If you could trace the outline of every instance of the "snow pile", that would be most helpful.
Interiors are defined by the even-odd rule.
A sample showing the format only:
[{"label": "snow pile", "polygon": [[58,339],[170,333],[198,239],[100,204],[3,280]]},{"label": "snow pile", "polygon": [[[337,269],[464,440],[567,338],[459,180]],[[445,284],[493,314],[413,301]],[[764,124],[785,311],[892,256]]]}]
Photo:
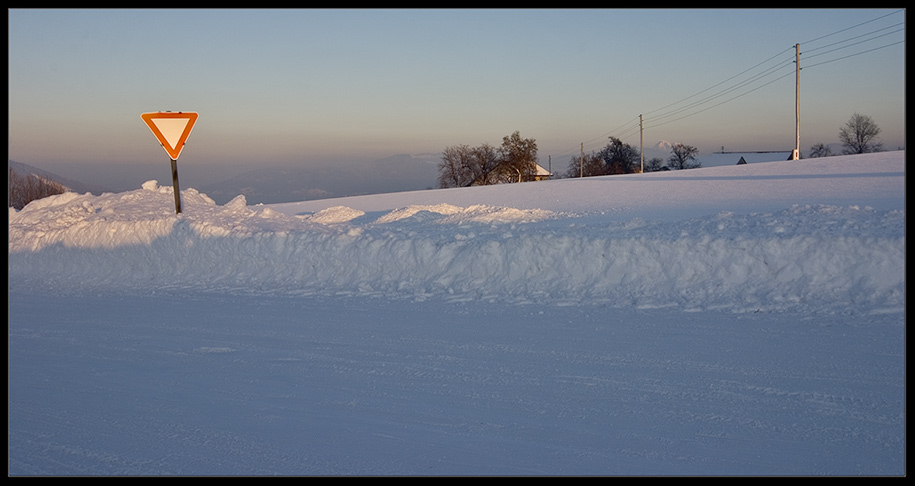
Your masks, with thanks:
[{"label": "snow pile", "polygon": [[[139,190],[98,196],[69,193],[42,199],[9,214],[9,272],[11,281],[58,289],[87,288],[145,291],[184,289],[313,295],[355,294],[414,299],[442,298],[452,301],[484,300],[523,303],[564,304],[594,303],[621,306],[745,311],[861,307],[899,310],[904,307],[904,195],[897,188],[904,161],[903,151],[888,162],[896,175],[875,192],[894,201],[895,208],[874,208],[866,205],[792,204],[787,198],[782,209],[759,212],[720,210],[677,218],[619,217],[605,188],[635,187],[652,176],[594,178],[606,191],[589,209],[576,211],[486,205],[406,204],[395,209],[370,210],[335,204],[314,212],[284,212],[284,206],[248,206],[242,195],[222,206],[192,188],[182,191],[183,214],[175,215],[172,189],[148,181]],[[573,192],[584,188],[584,179],[511,185],[510,190],[530,193],[562,186]],[[687,171],[667,178],[741,174],[741,166]],[[785,168],[784,162],[756,165],[760,180]],[[844,170],[854,164],[817,165],[833,169],[833,182],[849,176]],[[727,191],[725,177],[713,190]],[[446,191],[423,191],[428,194],[458,194]]]}]

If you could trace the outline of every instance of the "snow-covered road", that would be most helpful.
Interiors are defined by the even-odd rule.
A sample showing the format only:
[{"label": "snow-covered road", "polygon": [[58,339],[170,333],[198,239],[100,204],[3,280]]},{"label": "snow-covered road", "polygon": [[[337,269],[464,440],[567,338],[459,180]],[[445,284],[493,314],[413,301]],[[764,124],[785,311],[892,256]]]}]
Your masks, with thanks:
[{"label": "snow-covered road", "polygon": [[623,475],[687,474],[868,475],[901,474],[905,469],[904,325],[898,314],[860,316],[751,314],[492,304],[396,303],[374,298],[266,297],[251,299],[215,295],[55,296],[13,293],[10,314],[10,474],[125,475],[424,475]]}]

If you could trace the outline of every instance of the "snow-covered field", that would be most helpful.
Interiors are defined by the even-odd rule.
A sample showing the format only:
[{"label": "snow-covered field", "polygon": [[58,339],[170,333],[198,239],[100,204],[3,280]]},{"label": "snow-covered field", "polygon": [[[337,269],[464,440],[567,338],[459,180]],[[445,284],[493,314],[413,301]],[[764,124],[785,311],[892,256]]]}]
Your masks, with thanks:
[{"label": "snow-covered field", "polygon": [[905,475],[905,152],[882,153],[646,174],[389,194],[249,207],[242,196],[220,207],[192,188],[182,191],[183,213],[175,216],[172,189],[149,181],[135,191],[97,196],[69,193],[33,202],[9,217],[9,474],[26,475]]}]

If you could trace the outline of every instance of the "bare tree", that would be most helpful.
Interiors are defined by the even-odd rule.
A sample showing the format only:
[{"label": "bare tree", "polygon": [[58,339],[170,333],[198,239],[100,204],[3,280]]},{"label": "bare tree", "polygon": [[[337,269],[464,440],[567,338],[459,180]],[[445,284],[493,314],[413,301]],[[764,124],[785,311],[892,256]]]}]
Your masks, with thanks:
[{"label": "bare tree", "polygon": [[639,151],[615,137],[609,137],[610,141],[598,154],[605,164],[605,174],[625,174],[637,172],[640,164],[640,156]]},{"label": "bare tree", "polygon": [[498,149],[485,143],[477,147],[462,145],[445,148],[439,167],[439,186],[442,188],[517,182],[524,180],[533,180],[536,173],[537,147],[535,139],[523,139],[517,131],[503,138],[503,143]]},{"label": "bare tree", "polygon": [[439,188],[462,187],[471,180],[470,167],[471,148],[466,145],[460,145],[445,148],[441,162],[439,164]]},{"label": "bare tree", "polygon": [[40,176],[32,174],[21,175],[10,166],[8,179],[9,201],[9,206],[19,210],[32,201],[52,195],[66,193],[66,187],[60,184]]},{"label": "bare tree", "polygon": [[486,185],[496,183],[496,180],[501,161],[496,148],[486,142],[471,151],[471,173],[472,177],[467,186],[474,185]]},{"label": "bare tree", "polygon": [[567,171],[565,176],[572,178],[597,176],[602,175],[606,175],[604,161],[596,154],[592,153],[581,156],[575,156],[571,157]]},{"label": "bare tree", "polygon": [[813,158],[824,157],[828,157],[833,155],[829,147],[822,143],[817,143],[811,147],[809,157]]},{"label": "bare tree", "polygon": [[442,160],[439,165],[439,187],[444,188],[491,184],[495,178],[495,172],[499,165],[500,159],[496,150],[492,145],[484,144],[475,148],[463,145],[448,147],[444,150]]},{"label": "bare tree", "polygon": [[864,153],[879,152],[883,150],[882,143],[877,141],[877,136],[881,131],[871,117],[855,113],[841,130],[839,135],[844,147],[843,154],[859,154]]},{"label": "bare tree", "polygon": [[674,143],[671,149],[671,155],[668,159],[667,167],[673,170],[677,170],[697,168],[701,167],[700,163],[696,161],[696,157],[698,150],[696,147],[679,143]]},{"label": "bare tree", "polygon": [[598,152],[571,158],[567,173],[567,177],[584,177],[632,173],[638,172],[640,161],[639,151],[615,137],[609,137],[610,142]]},{"label": "bare tree", "polygon": [[654,172],[664,170],[666,170],[666,165],[665,167],[662,159],[658,157],[654,157],[645,163],[644,172]]}]

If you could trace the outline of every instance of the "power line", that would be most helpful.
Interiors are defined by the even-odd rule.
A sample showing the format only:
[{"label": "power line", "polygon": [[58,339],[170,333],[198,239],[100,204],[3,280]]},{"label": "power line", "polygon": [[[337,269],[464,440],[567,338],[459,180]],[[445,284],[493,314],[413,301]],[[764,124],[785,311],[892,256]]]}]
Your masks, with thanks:
[{"label": "power line", "polygon": [[[681,108],[654,117],[650,119],[654,124],[646,128],[652,128],[704,112],[753,92],[778,80],[788,76],[790,72],[785,74],[774,80],[752,89],[740,95],[731,98],[725,101],[674,119],[666,122],[657,123],[659,120],[682,113],[686,111],[718,98],[726,94],[746,86],[755,81],[774,73],[776,70],[793,62],[788,60],[787,62],[768,69],[768,70],[738,84],[718,92],[715,94]],[[860,44],[905,30],[903,28],[858,41],[852,44],[810,56],[806,58],[815,57]],[[895,25],[880,28],[870,32],[839,41],[812,50],[816,50],[872,35],[878,32],[901,25],[902,24],[893,24]],[[742,72],[715,86],[719,86],[725,82],[732,80],[768,62],[783,53],[779,53],[749,69]],[[806,66],[811,67],[879,49],[879,48],[874,49],[832,60]],[[820,39],[872,22],[869,21],[858,24],[855,26],[820,37]],[[672,106],[692,97],[688,97],[681,101],[666,106]],[[900,43],[899,42],[885,46],[881,46],[881,48]],[[712,88],[708,88],[702,92],[707,91]]]},{"label": "power line", "polygon": [[[895,31],[886,33],[879,36],[874,37],[867,39],[845,46],[835,48],[821,53],[808,56],[808,58],[816,57],[830,53],[843,49],[856,46],[888,35],[902,31],[905,29],[900,29]],[[900,43],[898,42],[889,45],[894,45]],[[864,52],[869,52],[868,50]]]},{"label": "power line", "polygon": [[[667,118],[681,113],[688,110],[709,102],[764,78],[772,74],[775,74],[776,70],[789,66],[794,61],[786,61],[750,78],[735,85],[727,88],[691,104],[652,118],[656,120]],[[705,108],[695,113],[706,111]],[[750,92],[754,91],[759,88],[753,88]],[[714,105],[718,107],[721,103]],[[731,99],[739,98],[739,96]]]},{"label": "power line", "polygon": [[651,114],[666,108],[676,105],[721,85],[742,75],[766,63],[788,51],[787,49],[737,74],[706,89],[663,107],[651,111],[645,112],[646,115]]},{"label": "power line", "polygon": [[[671,123],[702,113],[743,97],[795,73],[795,68],[781,74],[781,70],[795,62],[793,56],[791,60],[782,61],[747,79],[726,87],[690,104],[661,113],[646,120],[653,123],[646,124],[644,128],[652,128]],[[701,91],[643,114],[650,115],[681,104],[696,97],[728,83],[764,65],[796,47],[792,46],[749,68]],[[599,140],[603,140],[610,136],[615,136],[621,140],[640,132],[643,127],[634,121],[640,117],[636,117],[612,131],[583,143],[581,147]],[[807,41],[801,45],[810,44],[905,11],[898,10],[873,19],[853,25]],[[810,48],[808,53],[845,43],[881,32],[905,24],[898,23],[818,47]],[[824,55],[903,31],[905,27],[855,42],[851,44],[808,56],[807,59]],[[700,107],[721,97],[747,87],[754,83],[777,74],[776,78],[722,101],[700,109]],[[875,48],[805,66],[805,69],[871,52],[902,43],[904,40]],[[558,154],[559,157],[577,153],[579,147]],[[678,117],[665,121],[657,122],[674,116]],[[696,111],[683,114],[692,109]]]},{"label": "power line", "polygon": [[[583,142],[580,145],[590,150],[596,146],[602,146],[604,141],[609,137],[619,133],[619,132],[625,128],[626,133],[631,132],[633,128],[638,129],[638,117],[636,116],[618,127],[599,136]],[[552,154],[557,157],[561,157],[569,155],[574,155],[579,153],[580,147],[573,147],[557,154]],[[616,137],[622,139],[622,136]],[[594,143],[600,141],[600,143]]]},{"label": "power line", "polygon": [[871,52],[896,45],[906,42],[902,40],[878,47],[841,57],[813,64],[805,67],[808,68],[813,67],[844,59]]},{"label": "power line", "polygon": [[[808,52],[812,52],[829,47],[862,37],[873,34],[880,31],[896,27],[903,26],[905,23],[899,23],[879,29],[853,37],[822,46],[813,48],[811,49],[807,49]],[[898,29],[894,31],[887,33],[881,35],[873,38],[873,39],[894,33],[901,31],[904,31],[904,27],[901,29]],[[819,56],[826,53],[820,53]],[[850,47],[849,45],[844,47]],[[831,50],[826,52],[832,52]]]},{"label": "power line", "polygon": [[[677,121],[709,110],[740,98],[790,75],[790,71],[777,78],[724,101],[665,122],[657,123],[658,120],[671,117],[704,104],[773,74],[779,69],[794,62],[788,60],[786,63],[780,64],[735,85],[686,106],[661,114],[650,119],[655,124],[646,126],[645,128],[652,128]],[[771,61],[785,52],[785,50],[746,70],[696,94],[648,113],[654,113],[663,109],[676,105],[719,86]],[[818,37],[807,42],[811,43],[847,31],[901,12],[900,10]],[[813,49],[817,50],[865,37],[904,24],[898,23]],[[902,31],[903,28],[865,39],[843,47],[810,56],[815,57],[860,44]],[[869,52],[901,43],[905,41],[900,41],[894,43],[831,60],[804,66],[808,68]]]},{"label": "power line", "polygon": [[899,13],[904,12],[904,10],[898,10],[879,17],[851,26],[816,38],[806,41],[801,43],[801,45],[810,44],[822,39],[856,28],[861,26],[887,17]]},{"label": "power line", "polygon": [[742,97],[788,76],[795,73],[794,71],[790,71],[777,78],[744,93],[738,95],[706,108],[696,111],[675,119],[648,126],[644,128],[653,128],[687,118],[706,111]]}]

